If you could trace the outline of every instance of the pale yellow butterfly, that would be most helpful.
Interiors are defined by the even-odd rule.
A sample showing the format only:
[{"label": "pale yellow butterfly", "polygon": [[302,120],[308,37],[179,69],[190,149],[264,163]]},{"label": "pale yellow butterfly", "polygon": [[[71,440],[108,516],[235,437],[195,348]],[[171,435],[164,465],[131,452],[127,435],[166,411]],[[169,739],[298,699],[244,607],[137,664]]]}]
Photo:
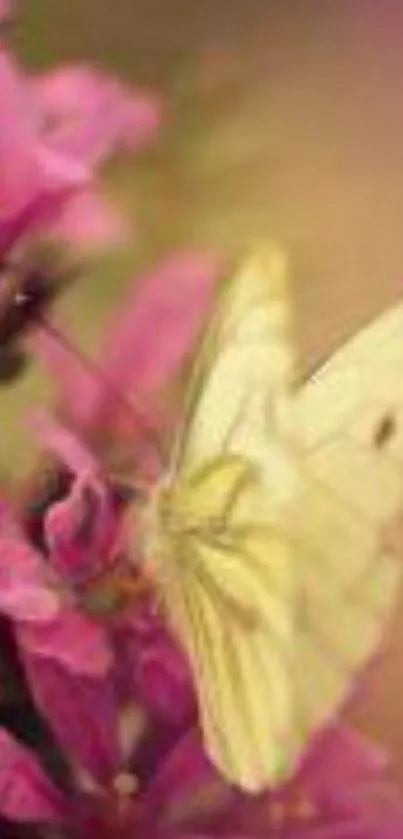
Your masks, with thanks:
[{"label": "pale yellow butterfly", "polygon": [[348,344],[304,388],[293,389],[285,258],[273,244],[255,258],[225,285],[196,361],[184,425],[173,456],[170,472],[156,491],[145,517],[146,554],[153,565],[166,615],[188,655],[196,687],[205,746],[212,761],[230,782],[252,792],[282,783],[292,775],[312,735],[337,711],[351,688],[356,673],[378,645],[400,581],[400,565],[384,538],[386,522],[398,511],[403,500],[403,436],[393,426],[392,414],[403,427],[403,307],[397,307]]}]

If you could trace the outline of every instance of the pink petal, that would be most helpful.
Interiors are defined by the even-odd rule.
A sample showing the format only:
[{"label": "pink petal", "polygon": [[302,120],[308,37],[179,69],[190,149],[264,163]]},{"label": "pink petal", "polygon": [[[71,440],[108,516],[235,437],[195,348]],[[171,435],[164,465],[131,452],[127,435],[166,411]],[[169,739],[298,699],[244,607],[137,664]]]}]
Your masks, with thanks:
[{"label": "pink petal", "polygon": [[158,415],[153,406],[152,398],[156,390],[167,383],[193,345],[205,321],[213,296],[215,282],[220,272],[219,262],[205,254],[184,252],[165,261],[156,271],[145,277],[141,283],[134,281],[132,298],[125,307],[123,315],[117,319],[103,354],[106,360],[104,367],[94,365],[93,374],[51,335],[41,333],[36,340],[36,349],[54,374],[63,407],[73,426],[89,431],[96,427],[112,429],[129,443],[131,454],[141,461],[142,471],[154,474],[160,467],[160,454],[158,440],[158,427],[169,425],[169,418]]},{"label": "pink petal", "polygon": [[7,212],[18,210],[32,195],[33,161],[32,149],[36,140],[38,126],[34,109],[23,79],[16,62],[3,47],[0,51],[0,117],[2,128],[0,136],[0,199]]},{"label": "pink petal", "polygon": [[[149,788],[149,809],[162,812],[167,832],[188,836],[188,831],[194,831],[194,835],[201,835],[208,825],[208,832],[212,837],[224,830],[226,837],[259,835],[248,830],[247,823],[243,826],[228,821],[241,794],[224,781],[210,764],[205,755],[199,730],[195,727],[190,729],[177,739],[171,750],[157,762],[157,769]],[[260,835],[275,839],[276,834],[271,834],[267,829]],[[254,799],[250,799],[252,807]]]},{"label": "pink petal", "polygon": [[139,90],[132,90],[116,81],[115,85],[117,112],[119,116],[120,126],[120,142],[129,149],[137,149],[153,140],[162,122],[162,103],[155,95],[144,93]]},{"label": "pink petal", "polygon": [[186,660],[166,630],[155,606],[138,600],[126,614],[114,631],[115,645],[119,652],[117,666],[122,684],[126,684],[128,693],[137,696],[154,718],[174,726],[182,725],[195,708],[195,697],[189,670]]},{"label": "pink petal", "polygon": [[86,186],[89,182],[89,170],[83,165],[70,156],[58,153],[38,143],[34,151],[34,161],[38,171],[38,183],[37,190],[38,194],[43,193],[59,194],[65,201],[60,200],[60,208],[66,212],[70,202],[74,200],[75,192]]},{"label": "pink petal", "polygon": [[46,776],[34,756],[5,730],[0,728],[0,810],[1,814],[12,821],[37,823],[52,822],[61,822],[64,804],[63,800]]},{"label": "pink petal", "polygon": [[[45,538],[51,557],[52,566],[62,578],[67,579],[78,587],[92,577],[102,574],[115,562],[115,558],[123,544],[124,529],[120,516],[114,508],[111,494],[108,488],[95,479],[93,475],[88,476],[83,473],[73,484],[71,491],[64,500],[52,505],[45,517]],[[87,522],[87,533],[85,539],[76,538],[82,521]]]},{"label": "pink petal", "polygon": [[56,191],[54,193],[50,192],[39,195],[35,197],[22,207],[22,209],[5,219],[3,224],[0,228],[0,256],[3,257],[7,255],[18,240],[23,236],[29,233],[30,235],[44,229],[52,222],[54,223],[55,219],[68,196],[68,192]]},{"label": "pink petal", "polygon": [[155,97],[137,90],[132,90],[106,74],[84,65],[69,65],[38,78],[35,83],[36,92],[44,109],[56,119],[56,126],[48,135],[48,140],[53,147],[69,154],[91,166],[98,164],[103,159],[123,146],[136,148],[153,138],[160,123],[161,113],[160,103]]},{"label": "pink petal", "polygon": [[209,761],[205,753],[200,733],[196,727],[190,729],[179,738],[176,744],[159,764],[159,768],[154,777],[152,786],[153,794],[161,800],[171,801],[179,797],[185,796],[206,784],[211,784],[212,781],[218,781],[220,776]]},{"label": "pink petal", "polygon": [[119,406],[113,392],[125,393],[135,387],[136,404],[146,405],[152,393],[166,382],[192,347],[203,325],[212,300],[215,282],[219,271],[218,262],[205,254],[189,253],[185,252],[165,261],[152,273],[133,285],[133,293],[116,325],[104,351],[105,364],[105,381],[94,381],[84,401],[82,397],[76,399],[75,414],[86,424],[92,421],[107,424],[107,419]]},{"label": "pink petal", "polygon": [[49,416],[44,413],[38,411],[30,416],[29,425],[45,449],[49,451],[74,474],[78,475],[82,473],[96,475],[99,470],[98,460],[92,452],[80,440],[77,435]]},{"label": "pink petal", "polygon": [[42,200],[34,201],[25,206],[21,211],[4,220],[0,228],[0,258],[6,256],[14,245],[22,235],[35,226],[38,215],[42,215]]},{"label": "pink petal", "polygon": [[149,392],[164,383],[165,378],[170,375],[185,355],[192,349],[194,341],[200,331],[212,301],[213,291],[219,268],[218,262],[205,254],[191,253],[182,253],[162,263],[159,268],[136,285],[131,301],[127,303],[106,356],[111,377],[120,390],[125,391],[128,384],[134,383],[137,391]]},{"label": "pink petal", "polygon": [[73,673],[58,663],[29,653],[24,655],[24,662],[34,699],[39,710],[43,713],[64,753],[71,763],[80,768],[85,768],[96,781],[107,783],[120,770],[120,750],[118,732],[118,712],[113,682],[109,675],[105,678],[97,677],[91,678]]},{"label": "pink petal", "polygon": [[52,590],[43,560],[30,546],[21,539],[4,536],[0,537],[0,609],[13,619],[40,622],[46,622],[55,618],[61,607],[60,598],[56,591]]},{"label": "pink petal", "polygon": [[123,244],[130,240],[131,234],[130,225],[120,212],[114,208],[112,204],[104,200],[99,196],[87,190],[78,193],[66,203],[64,209],[53,228],[54,235],[73,243],[80,248],[89,250]]},{"label": "pink petal", "polygon": [[139,645],[136,655],[133,648],[131,662],[128,656],[128,661],[131,668],[133,684],[146,707],[150,709],[154,717],[176,724],[182,723],[194,705],[194,695],[187,665],[179,651],[174,647],[173,643],[161,630],[158,637],[148,648],[145,643],[143,649]]},{"label": "pink petal", "polygon": [[9,18],[12,17],[15,12],[15,7],[16,5],[15,0],[0,0],[0,21],[3,22]]},{"label": "pink petal", "polygon": [[0,118],[2,126],[0,137],[0,199],[7,215],[20,211],[41,194],[67,192],[87,182],[87,170],[69,157],[53,152],[42,145],[40,133],[40,121],[28,85],[14,60],[5,50],[0,49]]},{"label": "pink petal", "polygon": [[85,474],[83,478],[76,480],[71,491],[66,499],[52,505],[46,514],[44,524],[45,538],[51,557],[52,566],[60,576],[73,582],[78,581],[91,573],[91,560],[95,549],[97,562],[100,558],[97,552],[98,544],[86,549],[77,544],[76,534],[85,513],[83,507],[83,493],[87,484]]},{"label": "pink petal", "polygon": [[385,752],[362,736],[346,726],[339,724],[326,729],[317,739],[313,741],[300,770],[300,776],[319,791],[327,787],[344,789],[359,784],[367,783],[381,776],[387,767],[388,761]]},{"label": "pink petal", "polygon": [[[300,778],[316,799],[328,807],[329,813],[339,813],[340,821],[344,818],[362,825],[363,836],[373,836],[377,839],[397,837],[403,828],[403,808],[397,792],[388,776],[389,762],[387,754],[358,733],[343,725],[334,725],[313,743],[300,772]],[[363,830],[367,825],[367,833]]]},{"label": "pink petal", "polygon": [[82,64],[71,64],[53,69],[38,77],[34,81],[35,90],[44,111],[52,114],[67,115],[78,111],[87,112],[92,105],[97,92],[96,80],[97,76],[92,67]]},{"label": "pink petal", "polygon": [[333,839],[397,839],[403,824],[403,812],[392,786],[388,784],[385,773],[386,766],[385,755],[359,735],[342,725],[333,725],[312,743],[300,770],[290,784],[272,794],[265,794],[256,798],[239,796],[231,814],[231,825],[235,825],[237,829],[249,826],[250,832],[264,834],[270,831],[270,809],[273,803],[280,802],[291,807],[297,793],[306,795],[314,804],[318,811],[317,817],[305,827],[294,823],[290,819],[283,831],[278,833],[281,839]]},{"label": "pink petal", "polygon": [[[119,139],[120,125],[116,120],[114,113],[110,111],[110,104],[106,101],[96,105],[84,113],[79,113],[72,119],[61,121],[59,125],[47,134],[47,142],[50,147],[57,152],[71,156],[80,161],[93,171],[100,166],[118,150],[120,145]],[[104,118],[107,112],[109,119]]]},{"label": "pink petal", "polygon": [[99,677],[104,675],[110,670],[113,660],[104,629],[94,621],[77,610],[65,608],[57,619],[42,624],[25,622],[18,625],[18,640],[22,647],[31,653],[58,662],[73,673],[91,677]]}]

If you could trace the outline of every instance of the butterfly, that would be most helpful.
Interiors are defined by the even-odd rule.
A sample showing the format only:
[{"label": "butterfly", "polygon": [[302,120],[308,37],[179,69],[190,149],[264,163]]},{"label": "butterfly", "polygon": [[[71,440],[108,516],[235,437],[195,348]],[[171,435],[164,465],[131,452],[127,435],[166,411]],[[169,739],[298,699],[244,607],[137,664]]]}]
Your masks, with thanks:
[{"label": "butterfly", "polygon": [[274,244],[259,253],[224,285],[196,358],[188,389],[185,416],[167,473],[155,489],[143,519],[145,553],[166,617],[188,656],[198,699],[200,722],[206,751],[225,779],[251,793],[277,787],[291,778],[312,738],[334,717],[353,689],[356,675],[379,647],[399,589],[401,570],[397,549],[388,537],[389,523],[398,515],[403,503],[403,306],[397,306],[351,340],[306,383],[296,384],[285,256]]}]

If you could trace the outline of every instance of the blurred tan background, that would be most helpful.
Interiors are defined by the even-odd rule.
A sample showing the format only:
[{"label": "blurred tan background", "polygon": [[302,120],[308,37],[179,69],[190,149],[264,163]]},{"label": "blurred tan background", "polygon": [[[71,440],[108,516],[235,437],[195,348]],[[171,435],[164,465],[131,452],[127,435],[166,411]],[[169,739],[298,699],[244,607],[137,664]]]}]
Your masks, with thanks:
[{"label": "blurred tan background", "polygon": [[[132,273],[165,249],[181,243],[212,244],[231,254],[258,237],[277,237],[288,248],[293,265],[298,337],[306,369],[369,317],[400,296],[403,278],[403,6],[399,0],[246,0],[78,0],[21,0],[21,24],[14,37],[15,48],[30,66],[43,67],[56,60],[84,58],[98,62],[139,83],[153,86],[167,97],[167,125],[156,148],[129,165],[110,171],[107,184],[137,216],[132,248],[94,262],[85,281],[70,296],[65,317],[78,331],[84,344],[94,346],[112,301],[119,299]],[[403,705],[400,698],[403,682],[403,619],[391,634],[390,653],[369,684],[369,692],[356,714],[393,749],[403,779]],[[22,470],[28,445],[23,418],[24,410],[44,384],[32,373],[17,392],[4,397],[0,419],[4,461]]]}]

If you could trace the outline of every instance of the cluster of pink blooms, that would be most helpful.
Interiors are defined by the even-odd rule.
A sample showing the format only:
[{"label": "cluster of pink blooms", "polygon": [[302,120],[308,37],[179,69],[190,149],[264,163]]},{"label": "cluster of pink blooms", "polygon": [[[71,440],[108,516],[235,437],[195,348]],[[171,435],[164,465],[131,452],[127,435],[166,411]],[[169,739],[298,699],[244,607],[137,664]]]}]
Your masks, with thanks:
[{"label": "cluster of pink blooms", "polygon": [[[136,150],[154,138],[162,117],[158,99],[129,87],[105,73],[82,65],[64,67],[37,77],[25,73],[4,45],[0,53],[0,271],[0,345],[26,339],[29,325],[30,350],[46,361],[57,392],[57,419],[38,412],[31,419],[32,432],[48,456],[47,466],[28,478],[18,492],[0,499],[0,532],[1,694],[7,698],[8,679],[21,680],[11,700],[0,705],[0,836],[87,839],[201,839],[258,837],[268,839],[402,839],[403,809],[387,777],[388,763],[382,753],[343,725],[333,725],[312,744],[296,778],[283,789],[252,797],[227,785],[207,759],[198,727],[196,702],[185,660],[166,628],[155,601],[151,583],[143,579],[136,553],[141,547],[130,543],[127,518],[136,493],[116,476],[118,460],[144,481],[156,480],[165,467],[158,440],[167,439],[178,415],[162,410],[155,395],[175,376],[194,344],[212,301],[221,266],[205,253],[186,252],[171,255],[145,277],[136,280],[122,315],[112,324],[107,344],[97,364],[89,364],[44,316],[38,302],[45,279],[40,274],[26,298],[24,283],[33,280],[25,261],[16,298],[11,298],[5,275],[36,239],[45,237],[83,247],[97,247],[131,235],[128,223],[102,195],[96,177],[103,161],[118,152]],[[6,23],[12,11],[10,2],[1,2],[0,13]],[[17,316],[21,293],[30,304]]]}]

